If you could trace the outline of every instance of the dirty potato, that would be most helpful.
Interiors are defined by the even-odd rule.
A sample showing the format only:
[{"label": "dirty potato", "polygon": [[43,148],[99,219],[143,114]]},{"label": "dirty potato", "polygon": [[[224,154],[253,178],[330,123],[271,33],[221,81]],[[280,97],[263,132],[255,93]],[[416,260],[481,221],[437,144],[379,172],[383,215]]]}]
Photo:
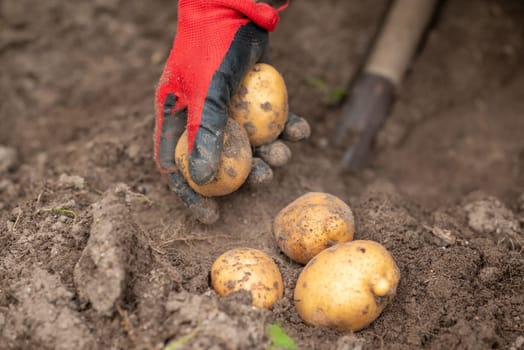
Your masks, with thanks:
[{"label": "dirty potato", "polygon": [[252,146],[258,146],[269,143],[277,139],[277,138],[284,129],[288,116],[288,98],[286,86],[283,78],[275,68],[267,64],[255,64],[246,76],[241,84],[237,93],[233,98],[230,104],[230,116],[243,126],[247,132]]},{"label": "dirty potato", "polygon": [[219,169],[215,178],[212,182],[204,185],[199,185],[193,182],[189,176],[188,163],[188,152],[187,131],[182,134],[175,150],[175,158],[176,164],[191,187],[197,192],[205,196],[210,197],[221,196],[229,194],[237,190],[245,181],[250,173],[252,160],[252,151],[245,130],[240,127],[237,122],[229,118],[224,132],[224,142]]},{"label": "dirty potato", "polygon": [[274,261],[266,254],[259,250],[248,248],[236,248],[228,251],[221,255],[214,263],[211,269],[211,281],[213,289],[221,296],[225,296],[233,292],[241,290],[249,291],[252,295],[253,305],[264,308],[271,308],[274,303],[283,297],[283,283],[280,271]]},{"label": "dirty potato", "polygon": [[360,240],[339,244],[323,251],[308,263],[298,278],[294,294],[295,306],[302,319],[308,324],[316,326],[333,328],[345,331],[356,331],[364,328],[375,320],[395,295],[400,276],[399,269],[389,252],[381,245],[373,241]]},{"label": "dirty potato", "polygon": [[337,197],[327,193],[311,192],[300,197],[281,210],[275,218],[273,226],[273,233],[279,247],[286,255],[297,262],[305,264],[323,250],[335,244],[352,240],[354,235],[355,227],[353,214],[349,206]]}]

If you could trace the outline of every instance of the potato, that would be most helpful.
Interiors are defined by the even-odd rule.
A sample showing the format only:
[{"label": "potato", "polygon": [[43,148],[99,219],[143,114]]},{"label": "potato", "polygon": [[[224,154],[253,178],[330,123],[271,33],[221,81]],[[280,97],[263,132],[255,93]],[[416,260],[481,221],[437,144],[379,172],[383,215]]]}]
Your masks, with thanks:
[{"label": "potato", "polygon": [[225,296],[231,293],[242,289],[251,292],[253,301],[253,305],[270,309],[275,302],[283,297],[283,283],[281,274],[276,264],[268,255],[261,251],[249,248],[238,248],[227,251],[218,258],[211,267],[211,281],[213,289],[221,296]]},{"label": "potato", "polygon": [[400,276],[399,269],[389,252],[381,245],[375,242],[366,240],[357,240],[336,245],[323,251],[310,261],[303,270],[298,278],[294,294],[295,307],[303,320],[310,325],[333,328],[345,331],[356,331],[364,328],[375,320],[395,295]]},{"label": "potato", "polygon": [[240,86],[238,91],[230,103],[230,116],[243,126],[247,132],[252,146],[258,146],[269,143],[275,140],[284,129],[288,116],[288,97],[287,90],[284,79],[275,68],[267,64],[255,64],[246,76]]},{"label": "potato", "polygon": [[235,121],[229,118],[224,131],[224,141],[218,173],[213,181],[204,185],[199,185],[192,181],[189,175],[188,164],[188,152],[187,131],[182,134],[175,150],[175,161],[177,166],[181,171],[183,175],[193,189],[204,196],[210,197],[227,195],[237,190],[246,180],[251,170],[252,156],[252,151],[245,130]]},{"label": "potato", "polygon": [[349,206],[337,197],[327,193],[311,192],[300,197],[279,212],[274,221],[273,228],[273,233],[279,247],[286,255],[297,262],[305,264],[323,250],[338,243],[349,241],[353,239],[355,227],[353,214]]}]

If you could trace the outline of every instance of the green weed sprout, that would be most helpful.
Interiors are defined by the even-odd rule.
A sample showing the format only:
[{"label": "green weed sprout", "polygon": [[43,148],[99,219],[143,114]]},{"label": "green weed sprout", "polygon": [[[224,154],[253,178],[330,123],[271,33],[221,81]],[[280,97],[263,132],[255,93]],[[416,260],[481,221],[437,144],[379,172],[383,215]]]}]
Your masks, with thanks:
[{"label": "green weed sprout", "polygon": [[280,349],[289,350],[293,350],[298,349],[296,344],[294,340],[285,332],[279,323],[273,323],[267,325],[266,329],[266,333],[270,340],[270,345],[268,350],[276,350]]}]

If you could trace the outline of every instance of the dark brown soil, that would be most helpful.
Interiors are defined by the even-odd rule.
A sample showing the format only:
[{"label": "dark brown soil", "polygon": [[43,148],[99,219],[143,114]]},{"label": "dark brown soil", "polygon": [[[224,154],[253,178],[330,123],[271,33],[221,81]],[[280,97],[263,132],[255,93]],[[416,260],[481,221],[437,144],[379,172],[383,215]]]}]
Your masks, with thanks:
[{"label": "dark brown soil", "polygon": [[[524,349],[524,258],[522,248],[524,213],[524,3],[516,0],[447,1],[399,94],[398,102],[378,139],[375,160],[361,175],[340,175],[337,164],[342,150],[329,146],[339,119],[340,108],[325,106],[325,97],[310,78],[320,79],[332,87],[347,85],[358,69],[384,9],[385,1],[295,1],[284,14],[279,28],[272,36],[272,60],[288,83],[291,110],[307,118],[313,129],[309,141],[291,145],[294,157],[289,165],[276,169],[272,184],[261,188],[245,186],[232,195],[220,199],[221,219],[215,226],[198,225],[176,197],[161,182],[152,159],[153,93],[176,28],[176,2],[164,0],[142,1],[17,1],[0,1],[0,349],[162,349],[168,342],[188,335],[185,349],[268,349],[265,325],[277,320],[302,349]],[[354,209],[357,225],[355,238],[376,240],[389,249],[402,272],[397,296],[371,326],[353,335],[306,326],[297,315],[292,302],[293,286],[302,268],[280,253],[270,229],[277,211],[308,191],[324,191],[340,197]],[[250,307],[250,295],[241,293],[220,299],[210,288],[208,275],[213,260],[227,249],[243,246],[261,249],[275,259],[284,277],[285,296],[270,312]]]}]

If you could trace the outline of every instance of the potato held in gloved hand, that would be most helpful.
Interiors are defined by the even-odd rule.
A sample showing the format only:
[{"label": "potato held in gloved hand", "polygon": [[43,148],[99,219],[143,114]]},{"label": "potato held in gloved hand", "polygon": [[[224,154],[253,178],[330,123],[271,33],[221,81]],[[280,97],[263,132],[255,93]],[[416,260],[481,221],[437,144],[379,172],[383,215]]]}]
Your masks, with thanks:
[{"label": "potato held in gloved hand", "polygon": [[287,88],[283,76],[270,64],[259,63],[252,66],[252,67],[240,85],[237,93],[232,99],[230,105],[229,116],[242,125],[248,134],[251,145],[255,147],[254,154],[256,158],[254,162],[258,162],[259,167],[263,165],[268,173],[263,181],[259,180],[253,172],[251,178],[253,183],[268,182],[273,177],[270,167],[279,167],[288,163],[291,157],[291,151],[288,146],[279,139],[295,142],[310,137],[310,125],[302,118],[289,113]]},{"label": "potato held in gloved hand", "polygon": [[224,132],[224,144],[217,174],[211,182],[203,185],[196,184],[189,176],[188,157],[188,149],[187,132],[184,132],[180,138],[175,151],[175,159],[177,167],[179,168],[191,187],[197,192],[207,197],[221,196],[229,194],[237,190],[246,180],[251,170],[252,162],[252,153],[248,137],[244,129],[236,122],[230,118],[227,122]]},{"label": "potato held in gloved hand", "polygon": [[[288,98],[286,86],[283,78],[275,68],[267,64],[255,64],[248,73],[230,102],[229,117],[224,133],[224,141],[217,174],[213,180],[205,184],[198,184],[192,180],[189,171],[191,159],[188,155],[188,140],[186,131],[180,138],[175,153],[176,164],[191,188],[198,193],[206,197],[225,196],[235,191],[245,182],[249,174],[250,183],[257,184],[269,182],[273,176],[271,166],[276,167],[285,165],[291,157],[291,151],[278,137],[293,141],[298,141],[308,137],[310,133],[309,124],[303,119],[294,115],[288,118]],[[252,157],[251,146],[255,147],[255,155],[260,157]]]},{"label": "potato held in gloved hand", "polygon": [[[188,146],[188,169],[190,180],[199,185],[205,185],[213,181],[218,172],[231,98],[238,90],[238,86],[254,64],[267,58],[268,33],[274,31],[279,21],[279,13],[287,7],[287,2],[276,9],[265,3],[257,3],[252,0],[180,0],[178,4],[178,24],[174,41],[155,92],[155,110],[154,155],[157,167],[167,185],[186,206],[197,220],[206,224],[213,224],[219,217],[218,204],[212,199],[201,195],[191,188],[175,163],[174,155],[176,146],[183,132],[187,130]],[[268,179],[265,163],[253,160],[255,179]]]},{"label": "potato held in gloved hand", "polygon": [[233,98],[231,102],[229,115],[244,127],[248,134],[250,143],[254,146],[259,146],[270,143],[276,140],[284,128],[288,118],[288,97],[287,90],[284,79],[275,68],[267,64],[255,64],[248,73],[241,84],[237,93]]}]

